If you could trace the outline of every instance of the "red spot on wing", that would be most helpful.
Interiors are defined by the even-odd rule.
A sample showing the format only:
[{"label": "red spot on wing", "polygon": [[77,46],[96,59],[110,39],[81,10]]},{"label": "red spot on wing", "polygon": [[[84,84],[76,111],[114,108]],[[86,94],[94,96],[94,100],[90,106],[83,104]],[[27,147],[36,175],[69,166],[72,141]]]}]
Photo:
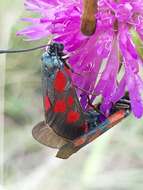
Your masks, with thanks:
[{"label": "red spot on wing", "polygon": [[61,112],[62,113],[66,111],[66,104],[64,100],[58,100],[55,102],[54,111],[55,112]]},{"label": "red spot on wing", "polygon": [[80,115],[78,112],[74,111],[71,110],[68,114],[67,117],[67,122],[69,123],[73,123],[77,121],[78,119],[79,121]]},{"label": "red spot on wing", "polygon": [[68,106],[72,106],[74,103],[74,98],[71,96],[69,96],[67,100],[67,102]]},{"label": "red spot on wing", "polygon": [[50,101],[48,96],[46,96],[44,100],[45,111],[48,111],[49,110],[51,106]]},{"label": "red spot on wing", "polygon": [[63,72],[62,71],[58,71],[56,75],[56,77],[54,82],[54,86],[57,91],[62,92],[64,91],[67,81],[65,76]]},{"label": "red spot on wing", "polygon": [[81,125],[81,129],[86,133],[88,132],[88,126],[86,122],[82,127]]}]

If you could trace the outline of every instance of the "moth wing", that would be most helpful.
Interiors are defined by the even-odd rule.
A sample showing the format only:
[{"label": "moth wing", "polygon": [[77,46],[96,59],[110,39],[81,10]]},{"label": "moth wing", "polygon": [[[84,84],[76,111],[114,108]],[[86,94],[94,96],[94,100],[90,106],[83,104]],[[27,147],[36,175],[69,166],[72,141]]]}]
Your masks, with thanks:
[{"label": "moth wing", "polygon": [[[90,143],[104,133],[108,130],[113,127],[125,118],[130,115],[130,110],[128,109],[120,109],[112,114],[105,120],[99,123],[99,125],[90,130],[90,131],[83,136],[80,137],[71,142],[69,142],[65,144],[61,147],[57,153],[56,157],[60,158],[65,159],[69,158],[71,155],[75,153],[83,147]],[[96,115],[95,116],[96,118]]]},{"label": "moth wing", "polygon": [[[46,73],[43,76],[43,93],[44,99],[45,115],[46,123],[59,135],[67,139],[73,140],[74,139],[81,135],[85,133],[84,129],[85,121],[84,114],[83,112],[77,96],[75,88],[72,83],[71,77],[65,66],[63,68],[55,70],[54,75],[49,77]],[[75,118],[76,121],[72,122],[67,121],[71,119]],[[72,104],[70,105],[67,104]]]},{"label": "moth wing", "polygon": [[73,146],[75,145],[71,142],[68,143],[63,145],[59,150],[56,155],[56,157],[60,158],[65,159],[69,158],[72,154],[76,153],[81,147],[79,147]]},{"label": "moth wing", "polygon": [[58,149],[64,146],[67,142],[65,139],[60,136],[59,136],[52,130],[53,129],[49,127],[48,124],[47,124],[43,121],[41,121],[41,122],[34,126],[33,131],[32,129],[32,134],[35,139],[42,144],[43,144],[49,147],[54,148],[58,148]]}]

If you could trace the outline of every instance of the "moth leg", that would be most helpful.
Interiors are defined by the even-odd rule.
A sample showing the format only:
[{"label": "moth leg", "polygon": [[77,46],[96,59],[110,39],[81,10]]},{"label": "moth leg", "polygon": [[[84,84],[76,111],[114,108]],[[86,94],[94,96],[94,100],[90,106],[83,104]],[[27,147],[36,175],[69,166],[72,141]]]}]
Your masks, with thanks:
[{"label": "moth leg", "polygon": [[122,109],[122,108],[126,109],[130,109],[130,105],[122,103],[117,103],[114,108],[118,109]]},{"label": "moth leg", "polygon": [[101,112],[99,108],[101,104],[99,103],[100,104],[95,104],[93,105],[90,100],[89,95],[87,95],[88,101],[88,105],[93,108],[96,112],[104,116],[105,116],[103,112]]},{"label": "moth leg", "polygon": [[98,104],[93,105],[90,100],[89,95],[87,95],[88,103],[88,105],[98,112],[99,111],[98,106]]},{"label": "moth leg", "polygon": [[75,74],[83,77],[83,75],[79,73],[74,71],[74,70],[71,66],[70,64],[65,61],[64,63],[67,68],[73,73]]},{"label": "moth leg", "polygon": [[129,105],[130,107],[130,102],[131,104],[130,100],[126,99],[124,97],[120,99],[117,103],[117,104],[121,103],[125,105]]},{"label": "moth leg", "polygon": [[129,109],[130,111],[131,107],[131,106],[129,98],[125,95],[125,96],[120,99],[113,107],[117,109],[123,109],[124,108],[125,109]]}]

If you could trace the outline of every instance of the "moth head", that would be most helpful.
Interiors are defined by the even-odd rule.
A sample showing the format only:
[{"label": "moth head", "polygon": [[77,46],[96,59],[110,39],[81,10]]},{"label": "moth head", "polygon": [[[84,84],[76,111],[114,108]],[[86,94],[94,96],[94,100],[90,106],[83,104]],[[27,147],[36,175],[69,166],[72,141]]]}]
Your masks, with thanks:
[{"label": "moth head", "polygon": [[64,47],[64,45],[60,43],[55,43],[55,42],[51,44],[49,48],[49,52],[54,53],[60,55],[64,54],[63,53]]}]

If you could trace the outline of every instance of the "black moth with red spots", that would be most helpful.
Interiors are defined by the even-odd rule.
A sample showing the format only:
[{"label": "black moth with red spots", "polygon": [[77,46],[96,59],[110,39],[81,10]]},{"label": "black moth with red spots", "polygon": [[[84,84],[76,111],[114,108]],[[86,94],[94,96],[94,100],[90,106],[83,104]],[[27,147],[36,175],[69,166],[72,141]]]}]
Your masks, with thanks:
[{"label": "black moth with red spots", "polygon": [[70,69],[66,66],[65,61],[62,57],[63,55],[64,57],[63,49],[63,45],[61,44],[60,44],[55,43],[51,44],[49,49],[42,57],[42,74],[43,92],[43,96],[45,112],[45,118],[46,124],[50,127],[59,135],[67,139],[73,140],[74,139],[83,134],[84,134],[86,128],[85,124],[84,115],[74,88],[72,82],[70,74]]},{"label": "black moth with red spots", "polygon": [[45,120],[36,125],[33,129],[32,133],[34,138],[41,143],[53,148],[58,148],[59,150],[56,157],[66,159],[81,148],[89,143],[105,132],[109,129],[114,126],[124,118],[128,116],[130,112],[130,100],[128,99],[128,95],[124,97],[112,107],[109,117],[103,117],[102,113],[92,106],[93,107],[84,113],[82,109],[79,100],[77,96],[76,91],[71,79],[71,70],[65,60],[63,51],[64,47],[62,44],[52,43],[49,48],[47,52],[46,51],[42,57],[42,75],[43,93],[43,97],[45,113]]},{"label": "black moth with red spots", "polygon": [[[63,49],[64,51],[64,45],[56,43],[52,43],[49,47],[48,51],[43,54],[42,61],[42,71],[43,91],[43,95],[45,114],[45,121],[40,122],[34,127],[32,131],[33,137],[41,143],[53,148],[58,148],[59,150],[56,156],[60,158],[65,159],[69,158],[72,154],[78,151],[78,150],[94,140],[108,130],[114,126],[131,113],[131,107],[129,97],[127,92],[117,103],[113,105],[108,117],[106,117],[99,111],[100,103],[96,107],[90,103],[90,98],[89,103],[90,108],[85,112],[83,112],[78,99],[74,86],[71,79],[71,71],[73,71],[63,58],[64,56]],[[0,50],[0,54],[3,53],[17,53],[33,51],[47,46],[43,45],[45,46],[41,46],[29,49],[17,50]],[[82,90],[79,86],[78,88]]]}]

